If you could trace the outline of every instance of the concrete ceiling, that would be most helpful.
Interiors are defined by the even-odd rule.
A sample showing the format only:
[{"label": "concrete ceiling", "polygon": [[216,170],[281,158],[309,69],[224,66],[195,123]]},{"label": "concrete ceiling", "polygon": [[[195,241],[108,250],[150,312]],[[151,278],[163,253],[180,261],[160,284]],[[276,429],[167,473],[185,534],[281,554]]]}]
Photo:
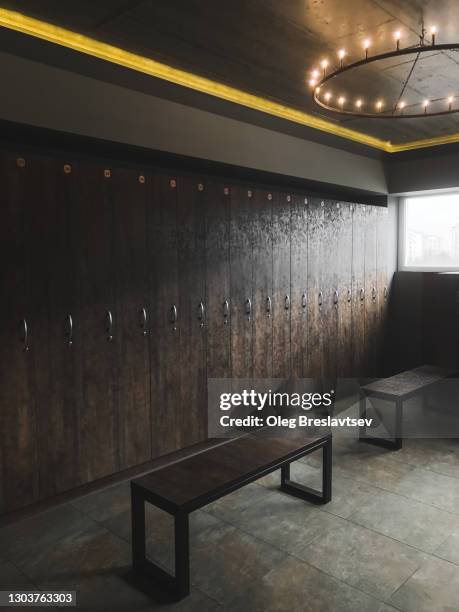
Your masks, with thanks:
[{"label": "concrete ceiling", "polygon": [[[1,6],[78,32],[263,97],[313,114],[366,134],[396,143],[456,134],[459,130],[459,115],[400,120],[378,120],[343,118],[318,108],[312,102],[308,80],[310,71],[322,57],[334,58],[338,48],[346,48],[350,60],[362,57],[362,42],[366,37],[372,40],[372,52],[381,52],[394,47],[393,32],[400,29],[403,46],[417,43],[422,23],[437,26],[437,42],[459,42],[459,4],[458,0],[290,0],[286,2],[275,0],[235,0],[228,2],[213,0],[38,0],[11,0]],[[407,105],[423,101],[456,94],[459,107],[459,52],[431,52],[420,57],[404,95]],[[388,105],[396,100],[412,65],[411,56],[373,67],[368,66],[341,78],[336,94],[345,94],[348,99],[360,96],[371,102],[382,96]]]}]

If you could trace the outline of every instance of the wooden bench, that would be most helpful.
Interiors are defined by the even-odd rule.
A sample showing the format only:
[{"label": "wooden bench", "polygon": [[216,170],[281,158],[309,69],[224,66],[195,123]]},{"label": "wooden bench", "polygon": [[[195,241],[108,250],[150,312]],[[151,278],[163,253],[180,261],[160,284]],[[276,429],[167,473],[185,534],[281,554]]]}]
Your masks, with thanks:
[{"label": "wooden bench", "polygon": [[[132,538],[133,567],[135,572],[153,579],[155,585],[165,588],[179,600],[189,594],[190,587],[189,550],[189,514],[194,511],[276,470],[281,469],[281,490],[316,504],[325,504],[331,500],[332,463],[331,455],[332,445],[331,434],[313,438],[297,437],[268,434],[263,431],[235,439],[140,477],[131,482]],[[175,530],[175,576],[171,575],[146,558],[145,529],[145,501],[173,515]],[[294,483],[290,478],[290,463],[320,448],[323,453],[322,492]]]},{"label": "wooden bench", "polygon": [[424,396],[427,390],[440,381],[453,375],[452,371],[429,365],[425,365],[408,370],[388,378],[378,380],[361,387],[360,392],[360,418],[367,418],[367,399],[372,397],[395,402],[395,417],[394,440],[367,435],[367,429],[365,425],[359,429],[359,439],[366,442],[394,450],[402,449],[403,431],[403,402],[422,392]]}]

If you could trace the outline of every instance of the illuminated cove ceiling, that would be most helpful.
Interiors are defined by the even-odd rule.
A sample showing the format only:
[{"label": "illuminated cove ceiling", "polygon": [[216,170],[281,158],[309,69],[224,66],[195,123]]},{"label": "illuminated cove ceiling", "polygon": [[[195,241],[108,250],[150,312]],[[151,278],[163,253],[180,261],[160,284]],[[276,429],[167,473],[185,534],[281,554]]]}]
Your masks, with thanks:
[{"label": "illuminated cove ceiling", "polygon": [[[459,139],[459,114],[396,121],[339,116],[314,104],[311,95],[311,70],[325,57],[336,64],[338,50],[345,49],[350,62],[364,56],[364,40],[371,40],[370,53],[379,53],[394,48],[394,32],[400,32],[402,46],[418,43],[423,21],[426,28],[436,27],[438,43],[459,42],[459,2],[455,0],[292,0],[281,2],[274,0],[235,0],[228,2],[209,0],[157,0],[151,1],[93,0],[14,0],[1,3],[1,7],[80,33],[97,40],[229,86],[276,104],[307,114],[318,120],[326,120],[332,128],[345,128],[379,140],[383,149],[388,141],[394,145],[407,145],[413,141],[440,142]],[[385,65],[367,66],[348,75],[343,83],[329,85],[334,96],[345,95],[347,104],[357,97],[369,105],[380,99],[390,102],[397,99],[411,69],[414,57],[398,57]],[[449,96],[459,96],[459,52],[435,50],[420,57],[402,96],[409,104]]]}]

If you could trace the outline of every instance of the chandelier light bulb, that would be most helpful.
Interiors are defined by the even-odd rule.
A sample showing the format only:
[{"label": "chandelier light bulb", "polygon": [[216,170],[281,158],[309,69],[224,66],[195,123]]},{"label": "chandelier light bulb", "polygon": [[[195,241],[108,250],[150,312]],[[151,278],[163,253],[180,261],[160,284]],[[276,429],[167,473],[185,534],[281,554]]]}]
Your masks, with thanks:
[{"label": "chandelier light bulb", "polygon": [[363,43],[364,48],[365,52],[365,57],[367,60],[368,56],[368,50],[371,44],[371,43],[370,39],[365,39]]},{"label": "chandelier light bulb", "polygon": [[342,108],[345,102],[345,99],[342,95],[340,98],[339,96],[338,102],[341,108]]},{"label": "chandelier light bulb", "polygon": [[428,112],[427,111],[427,109],[429,104],[429,100],[425,100],[423,101],[424,113]]},{"label": "chandelier light bulb", "polygon": [[405,107],[405,102],[403,101],[402,100],[399,104],[399,108],[402,109]]},{"label": "chandelier light bulb", "polygon": [[394,34],[394,37],[396,41],[396,49],[399,50],[400,48],[400,41],[401,35],[400,31],[396,31]]},{"label": "chandelier light bulb", "polygon": [[338,52],[338,57],[340,61],[340,65],[342,68],[343,64],[343,61],[346,54],[346,53],[345,49],[340,49]]},{"label": "chandelier light bulb", "polygon": [[449,111],[453,110],[452,109],[452,104],[454,99],[453,96],[449,96],[448,99],[448,103]]},{"label": "chandelier light bulb", "polygon": [[321,62],[321,66],[323,70],[324,74],[328,66],[328,61],[327,59],[323,59]]},{"label": "chandelier light bulb", "polygon": [[356,104],[357,109],[360,110],[362,106],[362,100],[360,99],[358,99],[355,104]]},{"label": "chandelier light bulb", "polygon": [[376,107],[379,113],[382,109],[383,103],[381,100],[378,100],[376,104]]},{"label": "chandelier light bulb", "polygon": [[317,79],[319,76],[319,71],[316,69],[315,69],[311,71],[311,75],[313,79]]},{"label": "chandelier light bulb", "polygon": [[432,41],[432,45],[435,45],[436,43],[436,38],[437,28],[436,26],[432,26],[430,32],[431,30]]},{"label": "chandelier light bulb", "polygon": [[329,103],[331,99],[331,93],[329,92],[327,92],[324,97],[325,97],[326,102]]}]

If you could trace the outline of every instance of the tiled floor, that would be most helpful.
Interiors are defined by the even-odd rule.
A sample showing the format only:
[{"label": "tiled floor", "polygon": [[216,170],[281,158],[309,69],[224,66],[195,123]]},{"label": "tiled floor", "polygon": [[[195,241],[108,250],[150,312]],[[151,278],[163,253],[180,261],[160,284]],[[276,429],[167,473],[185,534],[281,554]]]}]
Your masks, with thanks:
[{"label": "tiled floor", "polygon": [[[343,438],[334,442],[334,501],[319,508],[277,491],[280,476],[277,472],[191,515],[191,563],[193,587],[191,596],[178,604],[167,603],[159,594],[152,598],[134,586],[130,569],[130,504],[128,483],[119,484],[0,530],[0,589],[71,588],[78,591],[78,608],[89,610],[182,610],[325,612],[459,612],[459,440],[406,441],[402,451],[390,452]],[[169,567],[172,560],[172,522],[167,515],[150,507],[147,515],[149,555]],[[317,485],[321,475],[317,458],[310,456],[294,465],[294,476],[304,484]]]}]

